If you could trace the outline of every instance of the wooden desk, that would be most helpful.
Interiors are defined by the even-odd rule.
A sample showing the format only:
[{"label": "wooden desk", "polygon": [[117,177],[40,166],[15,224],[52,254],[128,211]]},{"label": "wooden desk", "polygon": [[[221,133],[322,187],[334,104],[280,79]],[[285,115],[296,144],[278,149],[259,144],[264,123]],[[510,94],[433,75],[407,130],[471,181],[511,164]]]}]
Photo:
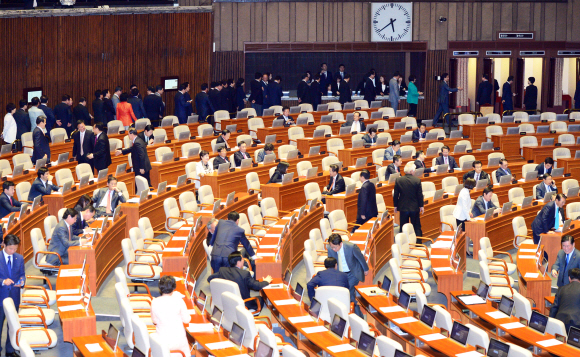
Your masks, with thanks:
[{"label": "wooden desk", "polygon": [[[580,160],[574,159],[574,154],[572,154],[572,158],[559,158],[557,161],[557,167],[564,168],[564,172],[567,173],[571,173],[573,177],[580,177]],[[558,179],[560,180],[564,180],[568,178],[563,178],[565,179]]]},{"label": "wooden desk", "polygon": [[[500,147],[501,152],[504,153],[505,157],[508,161],[517,160],[521,160],[520,147],[520,138],[524,136],[520,135],[505,135],[492,135],[492,140],[494,144],[494,147]],[[540,144],[543,138],[554,138],[556,144],[558,137],[561,133],[555,133],[553,134],[547,133],[543,134],[530,134],[530,136],[535,136]]]},{"label": "wooden desk", "polygon": [[[111,356],[118,357],[130,357],[124,353],[121,348],[118,348],[116,352],[113,352],[112,348],[108,344],[101,335],[93,335],[89,336],[75,337],[71,340],[74,346],[74,357],[107,357]],[[104,351],[91,353],[85,346],[88,344],[98,343],[103,350]]]},{"label": "wooden desk", "polygon": [[55,144],[53,143],[49,143],[50,150],[51,156],[51,160],[56,161],[61,153],[69,153],[69,158],[72,158],[72,154],[74,142],[73,138],[72,140],[71,138],[69,142],[64,142]]},{"label": "wooden desk", "polygon": [[159,162],[151,162],[150,180],[153,187],[157,188],[160,183],[165,181],[169,184],[175,184],[179,176],[186,174],[185,169],[185,165],[190,162],[199,161],[199,157],[195,158],[185,158],[179,157],[179,161],[172,161],[163,163]]},{"label": "wooden desk", "polygon": [[[86,306],[85,301],[78,301],[57,301],[57,305],[59,309],[59,317],[63,332],[63,340],[67,342],[72,342],[72,339],[77,337],[95,335],[96,333],[96,316],[90,303],[88,311],[82,310],[61,311],[62,307],[80,304]],[[73,264],[60,267],[56,283],[58,288],[57,292],[63,289],[77,289],[78,293],[69,295],[80,295],[82,276],[62,277],[62,271],[70,269],[76,269],[80,270],[82,267],[82,260],[80,264]],[[84,274],[90,274],[90,266],[87,261]],[[59,297],[64,295],[58,295]]]},{"label": "wooden desk", "polygon": [[[30,212],[30,208],[23,218],[20,217],[19,212],[15,212],[15,218],[18,218],[11,226],[4,229],[4,238],[9,234],[13,234],[19,237],[21,242],[18,248],[18,253],[22,255],[26,261],[33,257],[33,251],[30,233],[35,228],[40,228],[44,233],[44,220],[48,215],[48,206],[44,204],[36,208],[34,212]],[[2,223],[6,224],[8,220],[8,215],[2,219]]]},{"label": "wooden desk", "polygon": [[[522,252],[522,249],[531,249],[536,250],[537,245],[529,244],[522,244],[518,251],[517,268],[519,280],[519,292],[524,296],[533,300],[542,313],[549,315],[549,309],[547,312],[543,301],[545,297],[551,295],[551,287],[552,281],[549,274],[550,269],[547,270],[546,276],[544,276],[540,273],[535,259],[519,259],[525,255],[534,255],[534,253],[526,252]],[[525,276],[528,274],[538,274],[538,277]],[[542,244],[545,250],[546,245]]]},{"label": "wooden desk", "polygon": [[[449,256],[451,253],[451,248],[432,248],[430,254],[433,276],[437,284],[437,288],[438,292],[445,295],[447,299],[447,306],[450,306],[451,302],[451,291],[455,291],[463,288],[463,274],[466,269],[466,236],[463,231],[456,239],[456,246],[455,250],[456,254],[459,254],[460,259],[459,266],[452,265]],[[443,240],[451,241],[454,236],[449,236],[447,231],[446,234],[442,234],[438,237],[438,241]]]},{"label": "wooden desk", "polygon": [[327,173],[322,175],[307,179],[303,177],[299,177],[299,181],[290,183],[283,185],[279,183],[262,184],[261,187],[263,197],[273,197],[279,210],[287,211],[300,207],[306,203],[306,199],[304,193],[304,186],[311,182],[317,182],[322,192],[323,187],[327,185],[329,176]]},{"label": "wooden desk", "polygon": [[93,191],[98,187],[96,183],[90,184],[80,189],[76,184],[71,187],[76,191],[67,191],[64,195],[59,192],[53,192],[52,194],[43,196],[43,200],[48,207],[48,214],[56,216],[61,208],[68,207],[74,207],[81,195],[87,194],[92,197]]},{"label": "wooden desk", "polygon": [[[554,146],[538,146],[536,147],[526,147],[522,148],[523,155],[526,161],[532,160],[538,164],[543,163],[546,157],[553,157],[553,151],[558,147]],[[560,147],[569,149],[573,158],[575,154],[576,150],[580,150],[580,145],[563,145]],[[557,165],[558,168],[563,166]],[[570,172],[569,170],[564,172]],[[560,159],[557,160],[559,163]]]},{"label": "wooden desk", "polygon": [[[486,131],[486,127],[493,124],[471,124],[467,125],[462,125],[463,129],[463,135],[469,136],[469,140],[470,140],[472,144],[479,147],[481,143],[487,141]],[[504,134],[507,133],[507,128],[513,127],[517,127],[522,124],[533,124],[535,129],[539,126],[549,126],[550,123],[533,122],[521,123],[501,123],[497,122],[499,123],[494,124],[502,127]]]},{"label": "wooden desk", "polygon": [[[123,259],[123,255],[121,245],[121,241],[129,235],[128,231],[132,226],[127,226],[127,217],[124,213],[113,222],[109,220],[104,232],[99,233],[97,241],[92,247],[80,246],[69,247],[69,264],[81,264],[86,256],[89,268],[88,273],[88,284],[93,295],[97,294],[100,288],[112,271],[120,264]],[[90,226],[94,228],[101,227],[103,219],[98,219]]]}]

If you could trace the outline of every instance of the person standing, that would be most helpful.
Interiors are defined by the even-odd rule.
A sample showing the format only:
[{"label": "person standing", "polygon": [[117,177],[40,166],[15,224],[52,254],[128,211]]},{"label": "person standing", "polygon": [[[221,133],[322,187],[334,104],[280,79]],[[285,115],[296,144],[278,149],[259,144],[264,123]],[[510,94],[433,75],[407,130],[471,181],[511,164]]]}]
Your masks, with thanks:
[{"label": "person standing", "polygon": [[534,219],[532,223],[533,238],[534,244],[538,244],[541,238],[541,234],[545,234],[554,229],[559,229],[560,223],[564,222],[564,214],[563,207],[566,201],[565,195],[557,194],[555,200],[545,204],[539,213]]},{"label": "person standing", "polygon": [[26,100],[19,100],[19,108],[13,115],[17,128],[16,136],[16,140],[21,140],[22,134],[29,132],[31,132],[31,125],[28,113],[26,112],[27,104]]},{"label": "person standing", "polygon": [[347,74],[345,71],[345,65],[343,64],[339,64],[339,69],[336,73],[334,78],[339,78],[342,80],[344,80],[346,78]]},{"label": "person standing", "polygon": [[51,155],[49,141],[47,137],[44,132],[45,127],[46,123],[46,118],[43,114],[36,119],[37,126],[33,132],[33,154],[31,159],[33,163],[36,163],[36,160],[42,159],[46,159],[46,163],[50,163]]},{"label": "person standing", "polygon": [[54,109],[54,114],[56,118],[56,123],[55,127],[64,128],[69,136],[73,129],[72,126],[73,121],[73,117],[71,109],[72,103],[73,105],[73,100],[70,96],[65,94],[61,99],[61,103],[57,104]]},{"label": "person standing", "polygon": [[269,108],[272,104],[269,95],[269,74],[265,72],[262,76],[261,82],[260,82],[262,94],[263,94],[263,108]]},{"label": "person standing", "polygon": [[144,98],[143,102],[143,106],[145,110],[146,116],[152,123],[159,122],[163,117],[165,107],[161,95],[163,91],[163,87],[157,85],[157,88],[161,87],[160,90],[160,94],[154,87],[150,86],[148,89],[148,95]]},{"label": "person standing", "polygon": [[[0,289],[0,302],[4,302],[5,299],[11,298],[17,311],[19,310],[20,303],[21,289],[25,284],[26,278],[23,256],[17,253],[21,239],[14,235],[10,234],[4,238],[4,248],[2,251],[0,263],[0,281],[2,281]],[[5,350],[6,356],[18,356],[11,344],[10,337],[10,328],[7,323]],[[4,309],[0,309],[0,336],[6,317]],[[0,345],[0,352],[2,350]]]},{"label": "person standing", "polygon": [[400,74],[397,70],[389,82],[389,101],[391,105],[396,114],[400,101],[400,97],[399,84]]},{"label": "person standing", "polygon": [[94,115],[94,121],[97,122],[101,122],[105,121],[104,103],[103,98],[103,94],[101,90],[96,90],[95,93],[95,98],[92,103],[92,107]]},{"label": "person standing", "polygon": [[536,86],[534,85],[535,81],[535,77],[528,77],[528,85],[525,90],[524,100],[523,104],[523,108],[530,114],[535,114],[535,109],[537,109],[537,103],[538,91]]},{"label": "person standing", "polygon": [[557,279],[557,284],[558,288],[566,285],[570,283],[566,277],[568,277],[569,271],[575,268],[580,268],[580,251],[574,247],[574,237],[570,235],[564,235],[561,239],[561,245],[562,249],[558,252],[556,260],[552,267],[551,275]]},{"label": "person standing", "polygon": [[283,94],[283,93],[281,85],[281,76],[276,76],[274,80],[269,83],[268,87],[268,91],[269,95],[272,105],[276,105],[278,106],[282,105],[281,98],[282,100]]},{"label": "person standing", "polygon": [[94,171],[93,165],[93,161],[87,157],[93,152],[94,148],[94,135],[92,131],[87,131],[84,121],[80,120],[77,123],[77,131],[72,135],[73,141],[73,156],[79,164],[84,163],[88,163],[91,167],[91,171]]},{"label": "person standing", "polygon": [[193,108],[192,103],[193,101],[190,94],[189,93],[191,89],[189,82],[184,82],[185,91],[183,92],[186,104],[185,108],[186,114],[186,118],[187,118],[193,114]]},{"label": "person standing", "polygon": [[109,122],[113,120],[115,120],[115,113],[116,115],[115,107],[112,100],[111,99],[111,95],[110,90],[106,89],[105,88],[102,92],[103,96],[103,106],[104,116],[103,121],[101,121],[95,120],[96,123],[104,123],[105,125]]},{"label": "person standing", "polygon": [[308,80],[309,78],[307,74],[304,74],[300,82],[297,87],[297,92],[298,102],[299,104],[306,103],[310,103],[309,88]]},{"label": "person standing", "polygon": [[56,119],[53,111],[48,105],[48,97],[44,95],[40,97],[40,101],[41,103],[39,107],[44,113],[47,118],[46,127],[47,132],[50,132],[55,125],[56,123]]},{"label": "person standing", "polygon": [[[112,100],[113,105],[115,113],[118,105],[120,102],[120,97],[122,93],[122,87],[118,86],[117,86],[113,95]],[[116,120],[116,117],[115,118]]]},{"label": "person standing", "polygon": [[204,82],[201,86],[201,91],[196,95],[195,99],[196,109],[199,116],[199,121],[204,122],[209,119],[207,118],[214,113],[214,109],[209,99],[208,94],[208,84]]},{"label": "person standing", "polygon": [[321,286],[333,286],[342,287],[350,289],[348,274],[342,271],[338,271],[337,264],[338,264],[337,259],[331,257],[327,257],[324,261],[325,270],[319,271],[307,284],[308,295],[311,302],[315,295],[315,288]]},{"label": "person standing", "polygon": [[211,256],[211,266],[214,273],[217,273],[220,269],[220,267],[226,267],[230,266],[228,256],[238,250],[238,247],[241,243],[246,252],[252,259],[253,272],[255,269],[255,264],[253,260],[260,258],[255,255],[255,254],[253,249],[245,234],[245,230],[238,226],[239,214],[235,211],[231,211],[228,215],[226,220],[219,220],[219,221],[212,235],[212,238],[208,245],[212,247]]},{"label": "person standing", "polygon": [[[89,112],[86,106],[87,104],[86,100],[84,97],[80,97],[79,102],[79,103],[73,110],[73,114],[74,122],[76,122],[80,120],[84,121],[86,123],[91,123],[93,117],[92,116]],[[72,132],[73,128],[71,125],[71,130]]]},{"label": "person standing", "polygon": [[357,217],[356,224],[361,225],[363,224],[373,217],[377,217],[378,213],[377,205],[376,200],[376,188],[374,184],[369,181],[370,177],[370,173],[367,169],[363,169],[360,174],[360,180],[362,183],[358,196],[357,203]]},{"label": "person standing", "polygon": [[[4,141],[8,144],[13,144],[15,143],[17,132],[17,125],[13,115],[15,114],[16,110],[16,106],[12,103],[8,103],[6,107],[7,112],[4,118],[4,125],[2,135]],[[13,145],[13,150],[15,146]]]},{"label": "person standing", "polygon": [[[245,82],[243,78],[238,78],[238,79],[235,86],[235,96],[236,110],[239,111],[243,110],[247,101],[246,96],[246,94],[244,90],[244,86]],[[197,106],[197,96],[196,98],[196,108]],[[207,88],[207,83],[206,86]]]},{"label": "person standing", "polygon": [[503,110],[505,111],[510,110],[508,111],[513,111],[514,107],[513,104],[513,98],[516,94],[512,92],[512,88],[511,86],[513,83],[514,76],[509,76],[506,82],[506,83],[503,84],[502,89],[502,96]]},{"label": "person standing", "polygon": [[262,116],[263,95],[262,91],[261,82],[262,74],[259,72],[255,72],[255,79],[250,84],[250,93],[249,102],[251,103],[251,107],[254,108],[258,117]]},{"label": "person standing", "polygon": [[351,78],[349,74],[346,74],[344,79],[339,82],[341,83],[337,84],[336,93],[339,97],[339,102],[343,105],[347,102],[351,102],[352,100],[351,96],[352,94],[349,83]]},{"label": "person standing", "polygon": [[40,101],[38,97],[34,97],[31,101],[32,106],[28,109],[28,113],[30,120],[31,130],[33,131],[36,126],[36,120],[39,116],[43,115],[44,117],[44,113],[40,108],[39,110]]},{"label": "person standing", "polygon": [[[464,89],[460,87],[454,88],[449,87],[449,74],[445,72],[442,76],[443,80],[440,86],[439,96],[437,97],[438,108],[434,118],[433,127],[437,127],[440,115],[443,120],[445,114],[449,113],[449,96],[450,92],[456,92]],[[449,118],[448,125],[451,129],[451,121]],[[445,124],[443,121],[442,126]]]},{"label": "person standing", "polygon": [[314,110],[317,110],[318,106],[318,105],[322,103],[322,91],[323,87],[321,84],[321,78],[319,74],[315,74],[314,76],[314,80],[312,82],[310,86],[310,96],[312,104]]},{"label": "person standing", "polygon": [[355,287],[360,281],[364,281],[369,272],[369,268],[362,253],[357,245],[343,240],[339,234],[333,233],[328,238],[329,245],[327,249],[328,254],[328,258],[333,258],[337,260],[337,266],[339,271],[347,274],[349,284],[350,300],[355,306],[355,313],[362,318],[362,313],[357,303],[355,293]]},{"label": "person standing", "polygon": [[478,88],[476,100],[476,104],[480,106],[487,105],[491,105],[491,96],[493,91],[493,87],[489,80],[489,74],[484,74]]},{"label": "person standing", "polygon": [[395,215],[398,210],[400,213],[400,225],[401,227],[410,221],[413,226],[416,235],[420,237],[422,236],[422,231],[420,219],[420,215],[424,213],[424,198],[420,179],[414,176],[414,174],[416,167],[414,162],[408,162],[404,168],[405,175],[397,178],[395,184],[393,196],[394,209]]},{"label": "person standing", "polygon": [[[179,91],[175,94],[174,99],[174,105],[175,103],[174,111],[174,115],[178,117],[179,124],[187,124],[187,112],[186,107],[188,103],[184,95],[186,87],[183,83],[179,85]],[[206,117],[200,117],[200,121],[205,121]],[[198,110],[199,112],[199,107]]]},{"label": "person standing", "polygon": [[417,113],[418,101],[420,95],[423,95],[423,92],[419,92],[415,83],[417,79],[415,75],[410,75],[408,79],[409,79],[409,83],[407,97],[407,102],[409,106],[409,110],[407,116],[412,117],[417,117]]},{"label": "person standing", "polygon": [[131,89],[131,94],[128,99],[127,102],[131,104],[134,113],[137,119],[147,118],[146,117],[147,115],[144,107],[142,99],[141,100],[139,96],[140,96],[138,88],[135,88]]},{"label": "person standing", "polygon": [[364,95],[363,99],[367,101],[370,108],[371,102],[375,100],[376,99],[376,95],[375,76],[375,72],[373,71],[368,74],[368,76],[365,80],[364,85]]},{"label": "person standing", "polygon": [[93,127],[94,136],[93,143],[93,148],[92,152],[86,157],[90,160],[93,160],[93,165],[97,172],[106,168],[112,163],[109,140],[107,136],[104,132],[104,125],[101,123],[96,123]]},{"label": "person standing", "polygon": [[125,155],[131,153],[131,157],[134,171],[136,176],[140,176],[144,177],[147,181],[149,186],[151,186],[150,180],[150,176],[151,164],[148,156],[147,149],[147,144],[145,143],[138,137],[138,133],[135,129],[131,129],[128,134],[129,138],[132,143],[131,147],[125,149],[117,148],[115,154],[117,156],[122,154]]},{"label": "person standing", "polygon": [[551,308],[549,316],[557,319],[561,321],[565,324],[566,331],[569,331],[570,327],[580,328],[580,269],[578,268],[568,269],[568,277],[569,284],[566,285],[558,289],[555,298],[554,303]]},{"label": "person standing", "polygon": [[329,70],[328,72],[328,67],[326,63],[322,63],[321,66],[321,70],[319,74],[320,76],[320,90],[323,96],[326,96],[330,86],[333,84],[333,78],[332,74]]},{"label": "person standing", "polygon": [[464,182],[463,188],[461,190],[458,196],[457,203],[454,208],[453,215],[456,220],[457,227],[461,227],[464,232],[465,227],[464,223],[473,217],[470,211],[471,207],[471,203],[470,190],[474,188],[477,182],[472,178],[467,178]]},{"label": "person standing", "polygon": [[132,105],[128,101],[128,97],[129,97],[127,93],[123,93],[120,98],[121,102],[117,105],[116,114],[116,118],[122,122],[125,130],[128,130],[130,126],[132,126],[137,119],[133,110]]}]

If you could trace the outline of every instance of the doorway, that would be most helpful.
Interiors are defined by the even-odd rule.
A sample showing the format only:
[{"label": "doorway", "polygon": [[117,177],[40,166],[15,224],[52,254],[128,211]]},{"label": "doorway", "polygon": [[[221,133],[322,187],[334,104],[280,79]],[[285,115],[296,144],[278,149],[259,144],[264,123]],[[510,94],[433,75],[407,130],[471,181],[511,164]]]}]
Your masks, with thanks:
[{"label": "doorway", "polygon": [[525,89],[528,85],[528,77],[534,77],[535,81],[534,85],[538,88],[537,105],[537,109],[541,109],[542,97],[542,78],[544,62],[544,58],[537,58],[527,57],[523,59],[524,61],[523,78],[516,78],[516,80],[521,81],[519,85],[523,85],[525,96]]}]

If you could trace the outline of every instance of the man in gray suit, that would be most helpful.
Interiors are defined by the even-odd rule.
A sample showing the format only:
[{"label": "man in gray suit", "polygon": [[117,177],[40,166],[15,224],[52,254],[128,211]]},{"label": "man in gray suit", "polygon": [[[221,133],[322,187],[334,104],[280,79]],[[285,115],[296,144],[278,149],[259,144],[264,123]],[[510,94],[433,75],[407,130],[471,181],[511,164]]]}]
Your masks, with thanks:
[{"label": "man in gray suit", "polygon": [[366,276],[369,272],[369,268],[362,253],[357,245],[349,242],[343,242],[341,236],[335,233],[330,235],[329,240],[328,257],[336,258],[338,262],[337,267],[339,271],[347,273],[349,284],[350,298],[351,302],[355,304],[355,312],[359,317],[363,318],[360,308],[356,302],[355,293],[355,287],[359,281],[364,281]]},{"label": "man in gray suit", "polygon": [[494,208],[497,210],[500,210],[492,203],[491,199],[493,195],[493,189],[487,186],[483,191],[482,195],[475,200],[471,213],[471,218],[477,217],[486,213],[487,209]]},{"label": "man in gray suit", "polygon": [[[75,209],[67,208],[63,214],[63,218],[57,225],[54,230],[48,249],[48,251],[59,254],[64,265],[68,265],[68,248],[72,246],[79,246],[81,242],[81,238],[73,234],[73,226],[76,220],[78,213]],[[52,254],[47,255],[46,262],[51,265],[60,265],[60,262],[57,256]]]},{"label": "man in gray suit", "polygon": [[[253,271],[255,271],[255,265],[254,260],[260,258],[255,255],[254,251],[247,238],[243,229],[238,226],[239,214],[235,211],[233,211],[228,214],[228,220],[220,220],[212,233],[212,237],[208,245],[209,246],[213,247],[211,253],[211,266],[214,273],[217,273],[221,267],[230,267],[228,256],[232,253],[238,251],[238,245],[242,244],[247,254],[251,257],[251,263]],[[244,252],[241,253],[245,256]]]},{"label": "man in gray suit", "polygon": [[394,156],[397,155],[401,156],[401,152],[400,148],[401,144],[399,140],[396,140],[392,141],[391,146],[386,149],[385,152],[384,156],[384,160],[393,160]]},{"label": "man in gray suit", "polygon": [[[437,97],[438,108],[433,121],[433,127],[437,127],[440,116],[444,116],[445,114],[449,113],[449,94],[452,92],[456,92],[459,90],[464,90],[460,87],[454,88],[449,87],[449,73],[444,73],[441,77],[442,81],[440,86],[440,90],[438,98]],[[451,129],[451,119],[448,119],[448,125]],[[442,126],[445,124],[443,122]]]},{"label": "man in gray suit", "polygon": [[551,174],[547,173],[543,175],[543,182],[537,185],[536,188],[536,199],[543,199],[546,194],[546,193],[553,192],[559,193],[555,182],[552,178]]},{"label": "man in gray suit", "polygon": [[556,294],[554,303],[551,308],[549,316],[557,319],[565,323],[566,331],[572,326],[580,329],[580,268],[574,268],[569,270],[568,271],[568,276],[569,284],[559,288]]},{"label": "man in gray suit", "polygon": [[551,273],[553,277],[557,277],[557,285],[559,288],[566,285],[570,282],[567,278],[570,270],[576,268],[580,268],[580,251],[574,248],[574,237],[570,235],[564,235],[561,240],[562,250],[559,251],[555,263],[553,264]]},{"label": "man in gray suit", "polygon": [[107,187],[99,189],[92,199],[94,205],[97,212],[97,217],[106,216],[113,216],[114,211],[118,204],[126,202],[126,200],[121,190],[117,189],[117,179],[113,176],[109,176],[107,184]]},{"label": "man in gray suit", "polygon": [[[115,91],[111,100],[112,100],[113,106],[116,113],[116,111],[117,106],[120,102],[120,96],[122,93],[122,87],[118,86],[115,89]],[[116,120],[116,115],[115,118]]]},{"label": "man in gray suit", "polygon": [[400,95],[399,82],[400,74],[397,70],[393,76],[393,77],[389,82],[389,101],[396,114],[396,112],[398,108],[398,104],[400,103]]}]

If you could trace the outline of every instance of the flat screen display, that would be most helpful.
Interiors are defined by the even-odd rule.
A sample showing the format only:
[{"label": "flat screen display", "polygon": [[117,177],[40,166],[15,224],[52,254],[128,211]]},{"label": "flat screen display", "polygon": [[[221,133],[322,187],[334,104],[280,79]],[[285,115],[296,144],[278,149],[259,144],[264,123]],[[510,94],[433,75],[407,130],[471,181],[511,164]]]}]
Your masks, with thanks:
[{"label": "flat screen display", "polygon": [[532,311],[532,314],[529,323],[529,327],[530,327],[539,332],[543,334],[545,333],[545,331],[547,324],[548,320],[548,316],[541,314],[536,311]]},{"label": "flat screen display", "polygon": [[454,321],[450,337],[457,342],[463,345],[466,345],[468,336],[469,334],[469,327],[466,326],[456,321]]},{"label": "flat screen display", "polygon": [[164,90],[177,90],[179,85],[179,80],[176,78],[172,78],[170,79],[168,78],[164,80]]},{"label": "flat screen display", "polygon": [[42,95],[42,90],[33,90],[27,92],[27,102],[31,104],[32,98],[37,97],[40,99],[40,98]]},{"label": "flat screen display", "polygon": [[508,344],[504,343],[492,338],[491,340],[490,338],[490,343],[488,348],[487,355],[489,357],[507,357],[509,352],[510,347]]}]

